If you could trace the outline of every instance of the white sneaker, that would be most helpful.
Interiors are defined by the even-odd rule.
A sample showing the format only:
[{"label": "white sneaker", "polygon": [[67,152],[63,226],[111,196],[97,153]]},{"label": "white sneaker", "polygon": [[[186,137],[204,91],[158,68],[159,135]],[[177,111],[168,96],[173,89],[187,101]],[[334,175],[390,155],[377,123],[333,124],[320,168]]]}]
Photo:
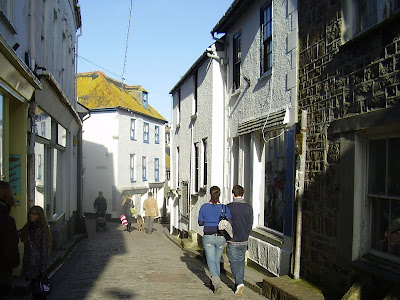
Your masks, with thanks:
[{"label": "white sneaker", "polygon": [[237,295],[241,295],[243,291],[244,287],[244,284],[239,284],[236,289],[235,294]]}]

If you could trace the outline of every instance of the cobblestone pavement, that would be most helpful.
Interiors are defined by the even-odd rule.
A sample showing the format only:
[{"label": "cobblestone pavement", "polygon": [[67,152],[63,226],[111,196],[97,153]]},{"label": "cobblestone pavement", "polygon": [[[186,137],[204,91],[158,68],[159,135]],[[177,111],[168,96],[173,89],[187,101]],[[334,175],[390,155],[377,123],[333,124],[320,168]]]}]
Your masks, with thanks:
[{"label": "cobblestone pavement", "polygon": [[206,265],[199,260],[191,257],[166,237],[161,224],[155,224],[155,231],[151,234],[146,234],[135,230],[130,233],[124,231],[121,225],[117,223],[108,223],[109,230],[105,232],[94,232],[94,220],[87,220],[88,238],[79,243],[76,248],[65,262],[51,277],[52,293],[48,298],[49,300],[86,299],[201,299],[209,298],[214,299],[267,299],[246,288],[243,295],[234,295],[232,288],[233,284],[231,280],[225,276],[221,277],[224,283],[222,294],[214,295],[209,287],[209,274]]}]

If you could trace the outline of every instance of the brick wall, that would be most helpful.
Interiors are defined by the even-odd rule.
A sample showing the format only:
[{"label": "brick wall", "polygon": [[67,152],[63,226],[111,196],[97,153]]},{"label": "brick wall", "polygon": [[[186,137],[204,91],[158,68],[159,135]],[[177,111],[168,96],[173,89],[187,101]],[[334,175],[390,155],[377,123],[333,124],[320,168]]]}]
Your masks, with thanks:
[{"label": "brick wall", "polygon": [[348,284],[350,275],[343,264],[337,260],[337,218],[339,207],[339,186],[338,169],[340,162],[340,144],[338,140],[328,140],[327,129],[332,121],[365,113],[382,108],[389,107],[400,100],[400,17],[394,18],[379,25],[345,44],[341,43],[341,29],[342,23],[341,0],[299,0],[299,110],[306,109],[308,114],[305,195],[303,223],[303,234],[301,275],[323,286]]}]

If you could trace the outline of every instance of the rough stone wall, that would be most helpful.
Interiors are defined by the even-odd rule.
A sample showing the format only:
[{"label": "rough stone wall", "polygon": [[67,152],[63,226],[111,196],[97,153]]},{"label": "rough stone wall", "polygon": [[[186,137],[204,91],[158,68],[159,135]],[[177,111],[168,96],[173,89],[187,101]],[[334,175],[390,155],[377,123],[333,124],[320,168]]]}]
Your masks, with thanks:
[{"label": "rough stone wall", "polygon": [[336,278],[336,284],[340,285],[346,282],[346,272],[337,257],[337,218],[339,207],[339,192],[338,167],[340,163],[340,144],[338,140],[328,140],[327,129],[332,121],[365,113],[382,108],[389,107],[400,100],[400,16],[394,18],[379,25],[345,44],[341,42],[342,14],[341,0],[299,0],[299,7],[299,96],[299,111],[306,109],[308,113],[305,194],[303,224],[301,275],[323,286],[332,285],[332,278]]}]

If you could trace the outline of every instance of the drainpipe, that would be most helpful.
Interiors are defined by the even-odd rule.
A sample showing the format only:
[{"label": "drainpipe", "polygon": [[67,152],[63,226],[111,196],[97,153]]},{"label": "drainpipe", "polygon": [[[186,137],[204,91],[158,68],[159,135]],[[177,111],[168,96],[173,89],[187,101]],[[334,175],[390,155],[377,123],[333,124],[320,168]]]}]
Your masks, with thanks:
[{"label": "drainpipe", "polygon": [[35,71],[35,58],[36,54],[35,49],[35,32],[36,34],[35,25],[35,0],[31,0],[30,3],[29,20],[30,18],[30,35],[29,39],[30,45],[30,66],[31,70]]},{"label": "drainpipe", "polygon": [[306,140],[307,118],[307,111],[302,109],[301,122],[301,129],[300,131],[302,135],[302,140],[300,160],[299,179],[298,195],[297,210],[296,237],[295,242],[295,248],[294,269],[293,273],[294,279],[300,279],[300,269],[301,247],[302,221],[302,205],[304,194],[305,169],[306,159]]}]

